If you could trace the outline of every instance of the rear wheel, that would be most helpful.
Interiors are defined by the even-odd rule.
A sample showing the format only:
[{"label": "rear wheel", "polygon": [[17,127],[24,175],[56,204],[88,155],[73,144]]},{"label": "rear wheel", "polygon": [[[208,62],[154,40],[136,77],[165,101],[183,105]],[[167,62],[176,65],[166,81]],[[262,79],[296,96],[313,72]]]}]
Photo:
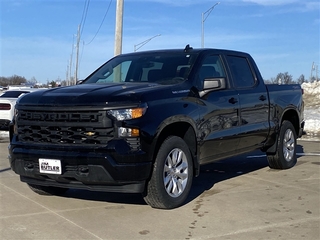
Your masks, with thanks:
[{"label": "rear wheel", "polygon": [[162,144],[157,154],[154,165],[152,176],[146,188],[144,199],[152,208],[169,209],[178,207],[182,205],[186,199],[189,193],[192,184],[193,170],[192,158],[188,147],[184,140],[176,136],[169,136]]},{"label": "rear wheel", "polygon": [[267,156],[270,168],[277,169],[287,169],[292,167],[296,164],[297,160],[296,155],[296,142],[297,136],[294,128],[291,122],[290,122],[286,120],[284,121],[283,121],[281,126],[279,136],[277,142],[277,152],[274,154],[267,154]]},{"label": "rear wheel", "polygon": [[49,186],[43,186],[31,184],[28,184],[29,188],[36,193],[40,195],[62,195],[69,189],[65,188],[61,188]]}]

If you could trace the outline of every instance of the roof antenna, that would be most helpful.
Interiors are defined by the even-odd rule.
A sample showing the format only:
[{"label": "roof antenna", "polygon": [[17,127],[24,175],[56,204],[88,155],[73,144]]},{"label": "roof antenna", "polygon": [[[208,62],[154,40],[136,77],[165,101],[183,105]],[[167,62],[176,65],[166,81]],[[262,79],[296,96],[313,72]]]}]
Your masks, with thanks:
[{"label": "roof antenna", "polygon": [[193,49],[192,46],[191,48],[189,44],[187,44],[184,50],[184,52],[188,52],[188,51]]}]

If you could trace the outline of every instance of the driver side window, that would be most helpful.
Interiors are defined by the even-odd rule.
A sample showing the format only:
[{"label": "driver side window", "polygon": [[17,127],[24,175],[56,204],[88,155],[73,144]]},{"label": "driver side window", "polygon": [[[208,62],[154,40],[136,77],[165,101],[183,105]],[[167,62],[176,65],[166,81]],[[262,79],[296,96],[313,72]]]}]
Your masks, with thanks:
[{"label": "driver side window", "polygon": [[205,81],[204,80],[204,79],[213,78],[221,78],[226,76],[225,73],[221,60],[221,58],[217,55],[213,55],[211,56],[207,56],[204,60],[200,68],[199,73],[199,77],[201,82]]}]

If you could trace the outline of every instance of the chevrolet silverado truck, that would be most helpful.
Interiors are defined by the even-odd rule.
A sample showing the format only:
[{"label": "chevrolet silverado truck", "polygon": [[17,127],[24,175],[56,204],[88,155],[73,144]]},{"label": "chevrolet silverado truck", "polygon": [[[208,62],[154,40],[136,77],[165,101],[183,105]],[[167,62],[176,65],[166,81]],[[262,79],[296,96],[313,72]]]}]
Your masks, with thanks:
[{"label": "chevrolet silverado truck", "polygon": [[301,136],[304,127],[302,90],[299,85],[265,85],[260,73],[253,59],[249,54],[237,51],[213,49],[193,49],[187,45],[185,49],[162,50],[130,53],[117,56],[108,61],[77,85],[34,92],[26,95],[18,100],[10,130],[9,160],[13,171],[19,175],[21,181],[27,183],[31,189],[39,194],[62,194],[69,189],[83,189],[97,191],[132,193],[141,193],[146,203],[155,208],[170,209],[181,206],[185,201],[191,188],[193,178],[200,174],[201,165],[259,149],[266,153],[270,168],[279,169],[287,169],[296,165],[296,139]]}]

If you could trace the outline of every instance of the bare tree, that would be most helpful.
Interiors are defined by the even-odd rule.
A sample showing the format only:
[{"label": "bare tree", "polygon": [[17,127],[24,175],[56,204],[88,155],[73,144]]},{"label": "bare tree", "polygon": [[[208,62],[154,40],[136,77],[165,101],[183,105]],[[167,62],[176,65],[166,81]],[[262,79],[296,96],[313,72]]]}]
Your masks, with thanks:
[{"label": "bare tree", "polygon": [[272,81],[270,80],[264,80],[264,83],[267,84],[272,84]]},{"label": "bare tree", "polygon": [[272,77],[270,80],[272,84],[277,84],[278,82],[276,78]]},{"label": "bare tree", "polygon": [[276,78],[276,82],[279,84],[292,84],[294,83],[292,75],[291,75],[287,72],[283,73],[279,73]]},{"label": "bare tree", "polygon": [[0,85],[4,86],[13,85],[18,85],[25,84],[27,81],[25,77],[23,77],[16,75],[14,75],[10,77],[0,77]]},{"label": "bare tree", "polygon": [[33,86],[35,86],[37,83],[37,81],[35,77],[32,77],[31,79],[27,81],[27,84]]},{"label": "bare tree", "polygon": [[300,85],[304,83],[305,81],[306,83],[306,81],[305,77],[302,73],[299,78],[298,77],[297,81]]}]

